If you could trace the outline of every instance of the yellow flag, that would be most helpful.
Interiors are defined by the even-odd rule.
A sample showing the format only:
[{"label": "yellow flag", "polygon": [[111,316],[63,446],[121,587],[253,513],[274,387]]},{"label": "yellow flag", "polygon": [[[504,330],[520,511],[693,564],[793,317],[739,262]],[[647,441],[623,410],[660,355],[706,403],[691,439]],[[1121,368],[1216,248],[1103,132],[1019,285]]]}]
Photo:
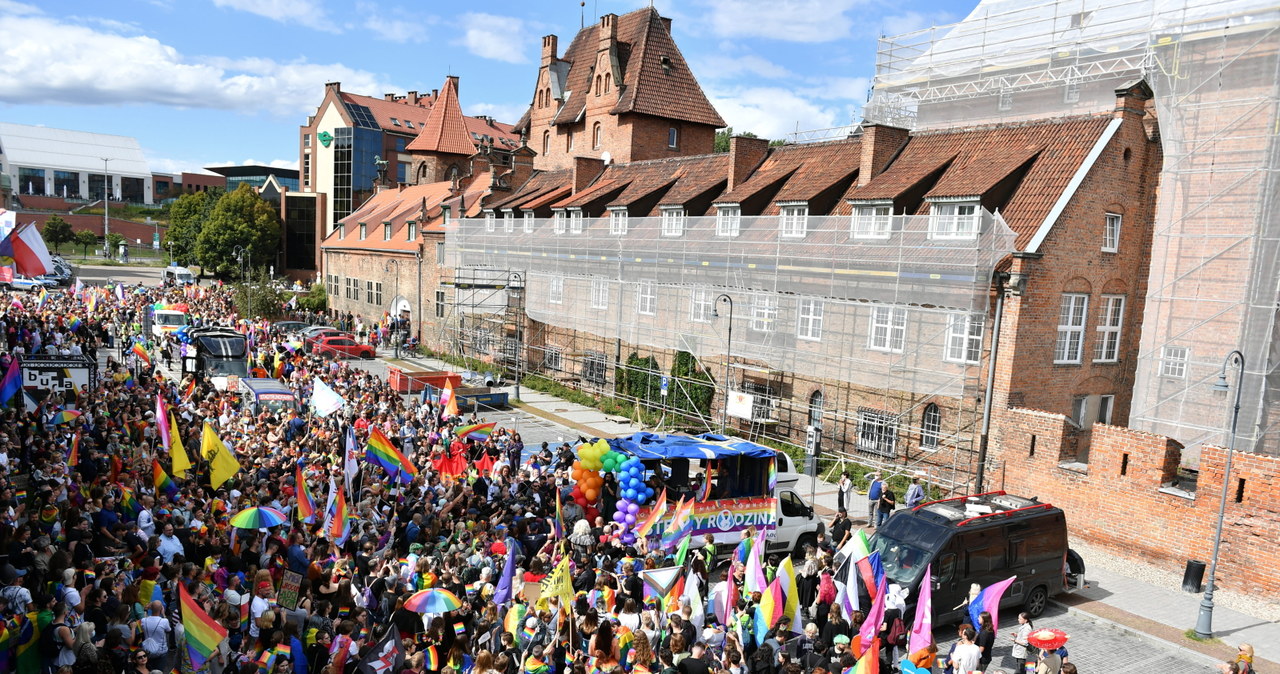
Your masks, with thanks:
[{"label": "yellow flag", "polygon": [[546,610],[550,607],[546,600],[551,596],[556,596],[559,600],[560,607],[568,612],[575,597],[573,590],[569,565],[569,559],[567,555],[541,583],[539,599],[535,607],[539,610]]},{"label": "yellow flag", "polygon": [[203,428],[201,453],[210,463],[210,483],[215,490],[240,470],[240,466],[232,453],[220,439],[207,422]]},{"label": "yellow flag", "polygon": [[172,472],[176,476],[185,477],[185,472],[190,469],[192,465],[182,443],[172,412],[170,412],[168,421],[170,427]]}]

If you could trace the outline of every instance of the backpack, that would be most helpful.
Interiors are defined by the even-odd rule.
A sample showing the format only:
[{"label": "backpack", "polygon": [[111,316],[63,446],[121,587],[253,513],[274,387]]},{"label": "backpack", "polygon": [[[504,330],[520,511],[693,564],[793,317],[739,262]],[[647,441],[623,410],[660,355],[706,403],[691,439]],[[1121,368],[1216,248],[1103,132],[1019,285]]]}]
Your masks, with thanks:
[{"label": "backpack", "polygon": [[901,618],[895,618],[890,626],[887,637],[887,644],[894,646],[904,646],[907,642],[908,632]]},{"label": "backpack", "polygon": [[39,651],[43,659],[48,662],[53,661],[58,655],[62,644],[58,639],[56,634],[59,627],[67,626],[65,623],[52,623],[41,634],[39,646]]}]

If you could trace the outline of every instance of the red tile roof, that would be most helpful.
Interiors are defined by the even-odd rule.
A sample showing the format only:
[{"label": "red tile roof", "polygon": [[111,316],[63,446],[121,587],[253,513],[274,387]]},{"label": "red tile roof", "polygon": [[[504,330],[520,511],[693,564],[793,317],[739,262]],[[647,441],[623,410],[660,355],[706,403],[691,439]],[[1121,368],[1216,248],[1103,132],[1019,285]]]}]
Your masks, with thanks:
[{"label": "red tile roof", "polygon": [[570,193],[572,189],[572,184],[563,184],[553,188],[542,195],[521,205],[520,209],[534,210],[551,205],[562,199]]},{"label": "red tile roof", "polygon": [[[407,99],[388,101],[384,99],[345,92],[341,92],[342,99],[346,102],[368,107],[382,130],[416,136],[429,115],[433,100],[430,96],[420,97],[418,105],[411,105]],[[407,127],[406,120],[413,122],[413,128]],[[400,124],[393,124],[392,119],[396,120]]]},{"label": "red tile roof", "polygon": [[830,142],[782,146],[771,148],[766,158],[747,180],[716,200],[721,203],[741,203],[762,192],[777,189],[770,197],[770,205],[764,208],[760,214],[777,214],[777,202],[808,202],[827,190],[853,178],[860,164],[861,142],[857,138]]},{"label": "red tile roof", "polygon": [[424,127],[406,149],[469,156],[475,153],[476,147],[466,127],[458,97],[457,77],[451,76],[446,79],[444,86],[429,113]]},{"label": "red tile roof", "polygon": [[[409,220],[418,221],[418,231],[442,231],[438,216],[440,203],[451,196],[452,183],[447,181],[422,185],[407,186],[402,189],[386,189],[376,193],[356,211],[340,221],[344,226],[333,230],[321,243],[321,248],[357,248],[375,250],[412,252],[418,250],[418,240],[411,241],[406,238],[405,228]],[[382,227],[385,221],[392,222],[391,240],[385,240]],[[359,235],[359,225],[362,221],[367,224],[366,237],[362,240]],[[477,177],[487,185],[487,173]]]},{"label": "red tile roof", "polygon": [[521,210],[525,204],[572,180],[572,171],[567,169],[550,171],[536,171],[523,185],[517,186],[512,194],[495,196],[484,208],[500,211],[507,209]]},{"label": "red tile roof", "polygon": [[[647,7],[617,17],[617,54],[622,77],[616,88],[620,98],[610,112],[614,114],[637,113],[719,127],[725,126],[725,122],[710,103],[688,66],[656,9]],[[570,124],[578,121],[585,108],[590,93],[601,28],[598,22],[579,31],[561,60],[571,63],[564,87],[569,96],[553,119],[551,124]]]},{"label": "red tile roof", "polygon": [[[1110,114],[1032,122],[1025,124],[976,127],[914,134],[900,155],[887,170],[864,186],[850,188],[844,199],[864,200],[893,199],[941,172],[928,196],[980,196],[1026,162],[1031,162],[1017,188],[1000,211],[1005,220],[1018,236],[1016,245],[1021,249],[1028,243],[1112,119]],[[908,215],[926,213],[928,205],[922,201]],[[852,210],[848,204],[842,204],[836,213],[847,214]]]}]

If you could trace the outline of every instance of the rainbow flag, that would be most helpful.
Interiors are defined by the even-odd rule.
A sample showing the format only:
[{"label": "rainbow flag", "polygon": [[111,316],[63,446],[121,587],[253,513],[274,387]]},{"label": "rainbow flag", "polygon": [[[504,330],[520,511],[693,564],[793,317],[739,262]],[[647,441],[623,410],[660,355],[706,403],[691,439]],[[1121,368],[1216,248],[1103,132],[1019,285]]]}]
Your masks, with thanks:
[{"label": "rainbow flag", "polygon": [[340,546],[344,545],[350,533],[350,516],[345,493],[341,486],[337,486],[336,496],[334,502],[332,518],[329,523],[327,533],[331,540]]},{"label": "rainbow flag", "polygon": [[429,671],[440,671],[441,665],[437,647],[433,645],[423,649],[424,657],[424,670]]},{"label": "rainbow flag", "polygon": [[511,606],[505,614],[503,627],[504,631],[516,636],[521,628],[527,611],[526,607],[522,604],[517,603]]},{"label": "rainbow flag", "polygon": [[669,548],[678,543],[680,539],[692,530],[693,522],[692,516],[697,503],[691,499],[686,501],[682,496],[675,509],[673,515],[664,532],[661,540],[664,548]]},{"label": "rainbow flag", "polygon": [[879,638],[875,638],[870,645],[863,653],[853,668],[853,674],[879,674]]},{"label": "rainbow flag", "polygon": [[67,465],[72,468],[78,466],[80,462],[79,451],[79,447],[81,439],[81,431],[77,430],[71,442],[67,457]]},{"label": "rainbow flag", "polygon": [[455,436],[459,438],[464,438],[474,440],[483,441],[489,438],[496,426],[496,422],[489,422],[478,424],[468,425],[455,429]]},{"label": "rainbow flag", "polygon": [[296,466],[295,474],[296,486],[297,508],[297,515],[299,520],[310,524],[314,522],[316,513],[316,502],[305,479],[301,461]]},{"label": "rainbow flag", "polygon": [[183,395],[183,400],[190,400],[195,393],[196,387],[196,382],[194,378],[193,378],[185,389]]},{"label": "rainbow flag", "polygon": [[183,583],[179,583],[179,593],[183,625],[186,637],[187,647],[193,669],[200,669],[222,641],[228,637],[228,631],[206,613],[194,600]]},{"label": "rainbow flag", "polygon": [[151,367],[151,358],[149,353],[145,347],[139,342],[135,342],[130,350],[147,368]]},{"label": "rainbow flag", "polygon": [[124,511],[123,514],[128,517],[136,519],[138,515],[143,509],[141,505],[137,500],[132,489],[128,488],[121,484],[116,483],[121,492],[120,505]]},{"label": "rainbow flag", "polygon": [[550,674],[550,668],[548,664],[537,657],[531,655],[525,660],[524,667],[525,674]]},{"label": "rainbow flag", "polygon": [[667,509],[666,490],[665,488],[656,500],[645,520],[638,525],[636,529],[636,534],[637,538],[645,538],[661,518],[665,516]]},{"label": "rainbow flag", "polygon": [[465,591],[468,596],[472,596],[479,592],[483,586],[483,583],[479,581],[474,582],[465,584]]},{"label": "rainbow flag", "polygon": [[465,634],[466,630],[464,622],[458,621],[453,623],[453,628],[455,635],[460,636]]},{"label": "rainbow flag", "polygon": [[12,398],[22,390],[22,381],[19,360],[19,358],[14,357],[0,382],[0,406],[7,405]]},{"label": "rainbow flag", "polygon": [[563,539],[565,535],[562,511],[562,497],[558,488],[555,495],[556,499],[555,515],[552,522],[553,526],[554,536],[557,539]]},{"label": "rainbow flag", "polygon": [[274,649],[277,656],[286,659],[292,659],[292,652],[291,645],[285,643],[281,643],[276,645]]},{"label": "rainbow flag", "polygon": [[157,459],[153,459],[153,482],[157,492],[162,490],[172,498],[179,490],[177,486],[166,472],[165,472]]},{"label": "rainbow flag", "polygon": [[403,483],[409,483],[418,475],[418,470],[391,442],[376,426],[371,426],[365,453],[366,460],[382,467],[389,475]]},{"label": "rainbow flag", "polygon": [[777,465],[777,460],[776,457],[770,461],[768,473],[768,492],[771,494],[775,492],[778,480]]},{"label": "rainbow flag", "polygon": [[267,649],[260,654],[256,661],[258,665],[258,671],[264,674],[271,672],[274,668],[276,657],[275,651],[271,649]]},{"label": "rainbow flag", "polygon": [[711,489],[715,472],[715,467],[714,463],[708,463],[705,471],[704,482],[698,499],[701,503],[710,500],[711,496]]},{"label": "rainbow flag", "polygon": [[38,295],[36,307],[35,306],[36,311],[42,311],[48,300],[49,295],[46,289],[42,285],[39,295]]},{"label": "rainbow flag", "polygon": [[69,330],[74,333],[82,325],[82,321],[79,317],[75,317],[69,324]]}]

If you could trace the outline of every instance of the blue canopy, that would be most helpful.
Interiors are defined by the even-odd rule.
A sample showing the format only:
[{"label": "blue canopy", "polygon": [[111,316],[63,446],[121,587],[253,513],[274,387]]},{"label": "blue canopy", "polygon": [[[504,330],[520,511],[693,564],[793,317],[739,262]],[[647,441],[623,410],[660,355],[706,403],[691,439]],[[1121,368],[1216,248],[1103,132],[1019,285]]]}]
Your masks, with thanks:
[{"label": "blue canopy", "polygon": [[774,458],[777,452],[773,449],[741,438],[733,438],[711,433],[692,436],[671,434],[661,435],[641,431],[628,437],[609,439],[608,443],[613,450],[638,457],[643,460],[682,458],[687,459],[718,459],[744,456],[763,459]]}]

